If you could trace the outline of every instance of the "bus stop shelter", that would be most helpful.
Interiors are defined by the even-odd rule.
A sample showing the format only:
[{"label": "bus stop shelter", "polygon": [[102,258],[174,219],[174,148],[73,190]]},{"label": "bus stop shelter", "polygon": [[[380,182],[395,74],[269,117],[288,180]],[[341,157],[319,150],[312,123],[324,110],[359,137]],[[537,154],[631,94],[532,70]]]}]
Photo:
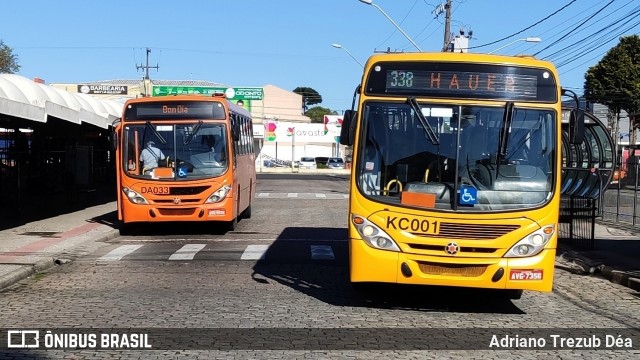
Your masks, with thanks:
[{"label": "bus stop shelter", "polygon": [[585,113],[585,131],[583,141],[578,144],[571,144],[569,140],[569,117],[570,109],[563,109],[562,120],[562,171],[560,221],[560,241],[568,241],[573,246],[591,250],[594,246],[595,219],[600,215],[599,211],[604,193],[612,179],[615,163],[614,142],[607,128],[597,117],[590,113]]},{"label": "bus stop shelter", "polygon": [[3,219],[10,217],[20,217],[31,212],[64,207],[68,203],[78,199],[78,194],[97,192],[102,185],[112,181],[113,175],[110,171],[112,155],[109,142],[111,125],[121,114],[123,104],[113,101],[103,100],[83,94],[73,93],[51,87],[14,74],[0,74],[0,213]]}]

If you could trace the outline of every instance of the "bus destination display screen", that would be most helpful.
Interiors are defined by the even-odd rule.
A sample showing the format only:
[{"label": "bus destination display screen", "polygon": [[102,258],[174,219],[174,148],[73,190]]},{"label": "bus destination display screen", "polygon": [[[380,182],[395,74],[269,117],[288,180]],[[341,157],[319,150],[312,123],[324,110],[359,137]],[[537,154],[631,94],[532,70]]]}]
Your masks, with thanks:
[{"label": "bus destination display screen", "polygon": [[508,66],[477,64],[451,63],[444,64],[427,62],[397,63],[390,62],[377,64],[372,69],[367,82],[366,92],[370,95],[391,95],[422,96],[446,98],[517,100],[526,101],[555,102],[557,95],[557,91],[555,79],[550,71],[543,69]]},{"label": "bus destination display screen", "polygon": [[174,101],[167,101],[165,102],[156,102],[129,104],[125,110],[125,120],[131,120],[187,119],[225,119],[225,111],[223,106],[220,102],[214,101],[198,101],[194,102]]}]

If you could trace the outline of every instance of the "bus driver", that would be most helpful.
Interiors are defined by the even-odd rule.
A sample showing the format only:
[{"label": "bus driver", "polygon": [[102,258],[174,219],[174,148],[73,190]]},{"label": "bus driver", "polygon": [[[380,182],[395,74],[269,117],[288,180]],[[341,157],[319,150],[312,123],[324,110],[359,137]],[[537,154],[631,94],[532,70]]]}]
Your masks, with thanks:
[{"label": "bus driver", "polygon": [[163,153],[159,148],[155,147],[154,141],[148,141],[145,148],[141,151],[140,158],[143,164],[143,174],[147,174],[154,168],[158,167],[158,162],[165,159],[165,155]]}]

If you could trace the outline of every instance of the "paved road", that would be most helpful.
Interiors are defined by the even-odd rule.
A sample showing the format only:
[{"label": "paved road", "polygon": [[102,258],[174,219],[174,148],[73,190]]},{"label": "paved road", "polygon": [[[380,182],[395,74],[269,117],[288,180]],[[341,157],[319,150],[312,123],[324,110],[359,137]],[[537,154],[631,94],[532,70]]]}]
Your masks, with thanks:
[{"label": "paved road", "polygon": [[[616,333],[615,329],[640,327],[640,300],[638,293],[602,279],[557,271],[554,293],[547,294],[528,292],[519,300],[505,300],[484,291],[427,287],[379,286],[373,294],[355,294],[348,284],[348,245],[346,241],[347,183],[344,177],[273,176],[260,179],[258,193],[255,204],[252,218],[241,221],[236,231],[227,233],[207,225],[166,224],[162,226],[142,226],[87,253],[69,254],[73,261],[0,293],[0,328],[67,328],[140,328],[171,333],[165,337],[193,339],[194,350],[94,351],[28,351],[0,353],[0,357],[85,358],[258,358],[281,359],[319,358],[479,358],[496,359],[541,356],[548,358],[583,358],[587,356],[628,358],[640,353],[640,340],[636,335],[632,353],[604,349],[596,352],[566,348],[560,352],[552,350],[487,350],[492,334],[543,337],[550,343],[552,332],[538,329],[553,329],[554,333],[602,337]],[[197,342],[217,337],[219,350],[198,349]],[[424,350],[430,346],[443,347],[448,342],[452,350]]]}]

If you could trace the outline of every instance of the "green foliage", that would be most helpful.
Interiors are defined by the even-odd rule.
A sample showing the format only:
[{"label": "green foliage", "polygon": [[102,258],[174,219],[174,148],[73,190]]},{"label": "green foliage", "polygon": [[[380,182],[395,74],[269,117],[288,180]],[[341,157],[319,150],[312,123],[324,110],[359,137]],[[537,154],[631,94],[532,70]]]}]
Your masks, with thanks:
[{"label": "green foliage", "polygon": [[8,73],[10,74],[18,72],[21,66],[18,63],[18,56],[13,53],[13,49],[8,46],[0,39],[0,73]]},{"label": "green foliage", "polygon": [[303,105],[305,113],[309,105],[313,105],[318,104],[322,102],[322,97],[315,89],[308,87],[298,87],[293,90],[293,92],[298,94],[303,97]]},{"label": "green foliage", "polygon": [[608,106],[617,113],[622,109],[631,114],[636,113],[640,110],[640,36],[633,35],[620,38],[619,44],[609,50],[605,56],[595,65],[589,69],[585,75],[584,94],[587,100],[594,101]]},{"label": "green foliage", "polygon": [[334,111],[328,108],[326,108],[319,106],[315,106],[317,107],[310,108],[304,115],[309,117],[311,119],[311,123],[323,123],[324,121],[324,115],[337,115],[337,112]]}]

